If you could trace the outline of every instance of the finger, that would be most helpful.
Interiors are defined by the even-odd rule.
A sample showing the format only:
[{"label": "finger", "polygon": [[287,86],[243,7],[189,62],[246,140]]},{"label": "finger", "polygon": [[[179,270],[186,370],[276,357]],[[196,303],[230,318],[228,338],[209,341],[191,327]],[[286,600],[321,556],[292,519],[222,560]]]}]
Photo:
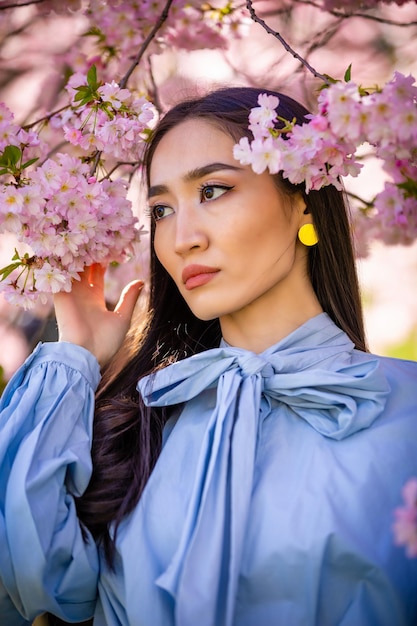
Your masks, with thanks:
[{"label": "finger", "polygon": [[107,268],[99,263],[95,263],[90,266],[89,271],[89,279],[90,285],[94,285],[96,287],[100,289],[104,289],[104,276]]},{"label": "finger", "polygon": [[136,303],[145,283],[141,280],[137,280],[131,282],[125,287],[115,308],[114,311],[118,313],[122,316],[129,320],[132,318],[133,313]]},{"label": "finger", "polygon": [[86,266],[82,271],[77,271],[79,278],[72,279],[71,292],[83,291],[90,286],[91,282],[91,276],[90,278],[91,268]]}]

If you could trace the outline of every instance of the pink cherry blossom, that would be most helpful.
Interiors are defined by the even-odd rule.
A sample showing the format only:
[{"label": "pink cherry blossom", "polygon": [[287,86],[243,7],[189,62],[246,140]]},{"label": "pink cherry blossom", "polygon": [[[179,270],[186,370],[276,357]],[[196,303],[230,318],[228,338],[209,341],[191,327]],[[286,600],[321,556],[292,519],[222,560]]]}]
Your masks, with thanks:
[{"label": "pink cherry blossom", "polygon": [[71,281],[68,276],[64,275],[58,268],[52,267],[49,263],[45,261],[40,268],[34,270],[34,277],[37,290],[47,293],[56,293],[60,291],[64,291],[69,292],[71,289]]},{"label": "pink cherry blossom", "polygon": [[357,85],[351,82],[345,83],[339,82],[323,92],[326,99],[326,107],[328,120],[333,133],[340,137],[346,137],[347,139],[355,141],[361,137],[361,117],[360,113],[361,109]]},{"label": "pink cherry blossom", "polygon": [[350,81],[331,84],[321,91],[318,98],[318,113],[308,115],[305,124],[294,126],[289,119],[280,136],[276,137],[276,113],[273,107],[279,104],[263,93],[258,99],[258,106],[251,110],[248,121],[254,140],[241,140],[234,150],[235,158],[245,164],[251,164],[255,172],[261,172],[268,168],[271,173],[275,173],[278,166],[284,177],[294,184],[304,183],[306,192],[330,185],[342,190],[341,178],[345,176],[357,176],[363,166],[357,156],[357,150],[365,142],[369,143],[391,180],[376,198],[374,203],[376,210],[372,221],[374,235],[389,243],[410,244],[417,236],[417,168],[415,147],[417,138],[417,88],[413,77],[396,72],[391,80],[381,89],[366,91]]},{"label": "pink cherry blossom", "polygon": [[[83,5],[77,0],[63,5],[56,0],[49,0],[33,7],[34,11],[56,10],[62,12],[87,9],[86,17],[99,33],[89,55],[82,49],[72,50],[61,57],[73,71],[66,86],[66,98],[59,112],[51,115],[44,132],[65,143],[65,153],[54,154],[34,130],[42,127],[21,128],[6,105],[0,104],[0,153],[9,145],[20,149],[20,165],[34,158],[39,160],[24,169],[10,167],[0,175],[0,230],[14,232],[30,256],[0,285],[11,300],[24,300],[26,306],[61,285],[64,289],[87,263],[124,259],[132,254],[141,231],[126,196],[128,186],[123,180],[124,164],[133,164],[131,170],[139,167],[146,140],[156,117],[155,107],[146,95],[149,91],[149,57],[171,47],[187,50],[206,48],[228,49],[231,39],[243,36],[250,21],[242,3],[224,0],[173,0],[168,16],[147,50],[142,64],[137,68],[135,88],[120,87],[114,76],[122,77],[131,64],[133,52],[139,50],[164,9],[167,0],[145,0],[141,2],[92,0]],[[234,148],[234,157],[257,172],[279,172],[293,184],[304,184],[306,192],[331,184],[342,190],[342,177],[358,175],[362,165],[356,151],[367,141],[389,179],[366,220],[368,232],[390,243],[409,243],[417,238],[417,168],[415,147],[417,139],[417,91],[413,77],[396,72],[391,80],[381,88],[362,89],[352,81],[333,83],[320,91],[316,113],[300,126],[287,119],[286,125],[276,117],[278,97],[262,94],[247,120],[254,140],[243,138]],[[349,4],[349,11],[376,7],[376,0],[356,0]],[[340,0],[322,0],[322,7],[347,8]],[[97,68],[97,81],[86,78],[93,65]],[[76,95],[88,92],[81,102]]]},{"label": "pink cherry blossom", "polygon": [[[275,96],[265,94],[261,94],[258,99],[259,106],[252,109],[249,115],[249,121],[250,127],[254,129],[257,134],[261,133],[264,137],[269,135],[268,129],[273,126],[277,118],[276,109],[279,104],[279,99]],[[266,134],[262,133],[265,129]]]},{"label": "pink cherry blossom", "polygon": [[124,102],[131,98],[131,92],[127,89],[121,89],[118,84],[114,81],[110,82],[98,88],[98,92],[102,97],[103,101],[110,103],[112,107],[116,110],[120,109]]},{"label": "pink cherry blossom", "polygon": [[[6,299],[26,307],[33,305],[37,296],[70,289],[71,282],[86,265],[97,262],[122,261],[128,257],[133,242],[139,240],[139,231],[136,226],[137,218],[133,216],[130,201],[126,199],[127,185],[122,179],[98,181],[95,176],[90,176],[88,166],[75,157],[58,153],[54,160],[49,159],[32,171],[30,183],[21,185],[9,183],[0,192],[0,228],[4,231],[14,232],[20,241],[31,250],[16,268],[0,285]],[[23,292],[30,292],[30,296],[23,298]]]},{"label": "pink cherry blossom", "polygon": [[275,149],[273,138],[271,136],[262,140],[258,138],[253,141],[251,145],[251,163],[252,169],[258,174],[262,174],[267,168],[273,174],[279,172],[281,163],[280,152]]},{"label": "pink cherry blossom", "polygon": [[404,506],[396,508],[394,512],[395,520],[393,525],[394,539],[396,545],[405,546],[408,558],[417,558],[417,478],[411,478],[404,486],[402,492]]},{"label": "pink cherry blossom", "polygon": [[248,138],[243,136],[239,141],[233,148],[233,154],[235,159],[239,161],[243,165],[250,165],[252,160],[252,155],[251,146]]},{"label": "pink cherry blossom", "polygon": [[64,138],[72,144],[75,145],[80,145],[80,144],[82,140],[82,132],[78,129],[74,127],[70,128],[64,125]]}]

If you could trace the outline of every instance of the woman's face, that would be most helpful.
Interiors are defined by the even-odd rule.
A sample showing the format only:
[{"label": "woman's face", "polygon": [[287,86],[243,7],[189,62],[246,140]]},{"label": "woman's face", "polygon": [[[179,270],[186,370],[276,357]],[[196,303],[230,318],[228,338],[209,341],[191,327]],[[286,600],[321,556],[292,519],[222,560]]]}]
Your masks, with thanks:
[{"label": "woman's face", "polygon": [[234,140],[214,125],[204,120],[186,120],[166,134],[155,151],[150,170],[149,206],[156,223],[154,246],[158,258],[175,282],[181,294],[195,315],[204,321],[219,317],[221,323],[231,319],[244,323],[246,318],[266,324],[285,299],[285,310],[289,305],[299,309],[298,292],[306,280],[306,249],[297,240],[298,229],[308,218],[304,213],[305,204],[301,197],[291,201],[278,191],[269,173],[255,174],[249,166],[242,166],[233,157]]}]

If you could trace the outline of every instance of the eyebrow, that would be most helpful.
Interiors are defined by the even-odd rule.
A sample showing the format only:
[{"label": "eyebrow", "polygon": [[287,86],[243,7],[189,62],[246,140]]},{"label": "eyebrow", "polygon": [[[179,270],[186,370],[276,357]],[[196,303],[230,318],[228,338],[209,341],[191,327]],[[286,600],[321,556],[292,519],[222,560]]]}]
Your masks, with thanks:
[{"label": "eyebrow", "polygon": [[[197,180],[207,175],[217,171],[224,170],[242,170],[241,167],[230,164],[223,163],[219,162],[214,162],[201,167],[196,168],[186,173],[183,179],[187,182]],[[163,194],[169,191],[167,185],[157,185],[149,187],[148,196],[149,199],[154,196]]]}]

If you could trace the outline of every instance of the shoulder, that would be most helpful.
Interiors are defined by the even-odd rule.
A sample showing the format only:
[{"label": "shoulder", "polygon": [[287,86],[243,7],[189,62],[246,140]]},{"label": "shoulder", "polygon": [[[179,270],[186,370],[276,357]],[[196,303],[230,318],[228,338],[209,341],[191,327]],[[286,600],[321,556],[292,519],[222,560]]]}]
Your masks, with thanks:
[{"label": "shoulder", "polygon": [[400,401],[404,405],[413,406],[417,411],[417,361],[412,361],[389,357],[378,356],[379,365],[388,382],[390,389],[390,397],[398,402]]},{"label": "shoulder", "polygon": [[9,381],[1,397],[1,406],[12,396],[17,389],[29,386],[33,389],[46,387],[53,384],[59,385],[63,388],[76,380],[82,380],[95,391],[97,387],[101,376],[99,365],[95,357],[88,351],[80,346],[65,342],[48,342],[46,343],[39,343]]},{"label": "shoulder", "polygon": [[365,352],[355,349],[350,354],[351,362],[357,364],[373,362],[374,366],[386,380],[392,393],[397,392],[401,386],[402,391],[407,389],[413,392],[412,395],[416,404],[417,402],[417,361],[403,359],[378,355],[373,353]]},{"label": "shoulder", "polygon": [[387,381],[389,390],[387,394],[384,408],[379,416],[372,425],[372,435],[375,439],[375,453],[382,454],[382,458],[393,455],[404,465],[410,463],[415,474],[417,470],[417,362],[387,357],[377,356],[379,367]]},{"label": "shoulder", "polygon": [[[405,380],[412,380],[417,384],[417,361],[408,360],[390,357],[381,356],[377,356],[381,367],[388,378],[397,378]],[[417,387],[416,392],[417,394]]]}]

